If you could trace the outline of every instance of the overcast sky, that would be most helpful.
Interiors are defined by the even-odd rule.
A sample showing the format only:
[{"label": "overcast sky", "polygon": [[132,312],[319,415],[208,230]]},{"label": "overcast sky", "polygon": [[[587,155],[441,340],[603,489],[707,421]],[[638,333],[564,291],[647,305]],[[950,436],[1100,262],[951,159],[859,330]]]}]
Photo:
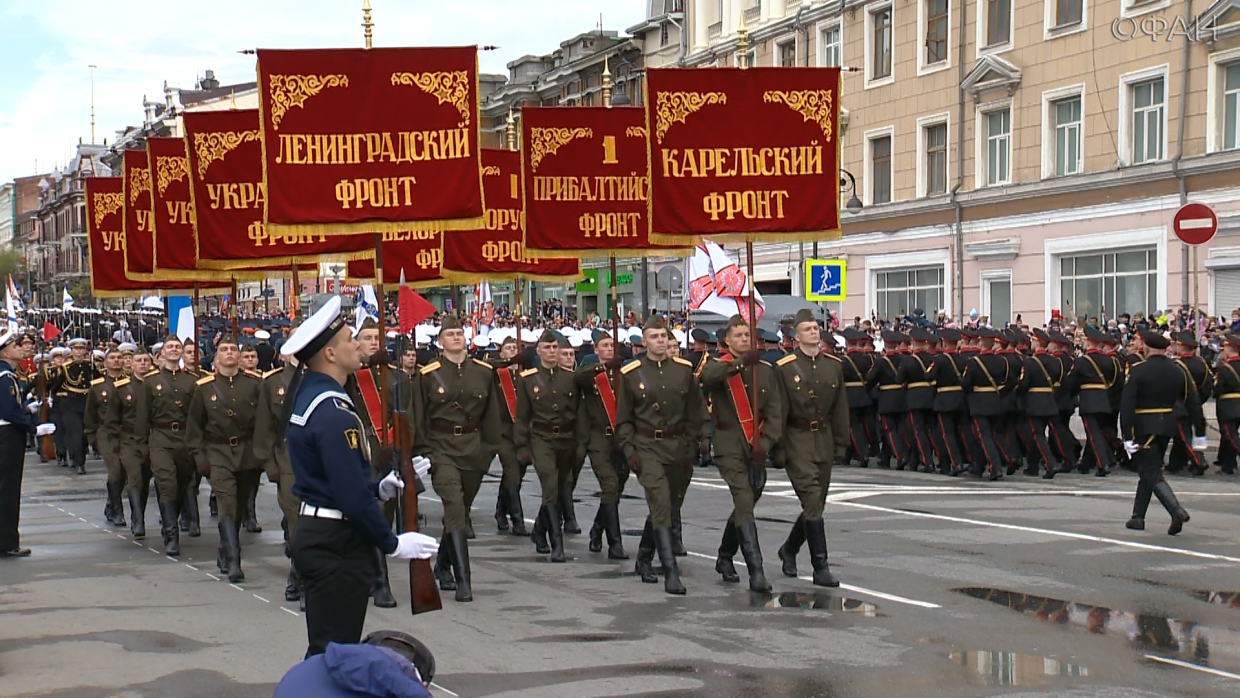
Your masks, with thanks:
[{"label": "overcast sky", "polygon": [[[165,3],[133,0],[0,0],[0,182],[37,172],[49,170],[54,160],[63,165],[80,139],[90,141],[91,70],[87,66],[94,64],[96,140],[113,142],[117,130],[143,121],[142,97],[162,101],[162,83],[191,89],[204,71],[211,68],[222,85],[255,80],[253,57],[236,53],[249,48],[335,47],[362,46],[360,0],[214,0]],[[564,40],[597,27],[601,15],[604,28],[621,32],[644,19],[646,0],[373,0],[374,46],[497,45],[499,50],[479,53],[481,71],[506,74],[506,63],[524,54],[548,54]]]}]

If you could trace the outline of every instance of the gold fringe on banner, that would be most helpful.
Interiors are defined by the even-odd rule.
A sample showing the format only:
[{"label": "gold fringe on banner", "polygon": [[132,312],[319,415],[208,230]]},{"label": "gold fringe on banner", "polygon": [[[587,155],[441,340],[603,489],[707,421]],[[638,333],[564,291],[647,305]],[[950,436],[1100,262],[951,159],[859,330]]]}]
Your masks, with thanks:
[{"label": "gold fringe on banner", "polygon": [[255,267],[303,265],[330,263],[345,263],[352,261],[373,259],[375,254],[373,249],[352,252],[328,254],[298,255],[229,260],[199,259],[200,268],[215,270],[243,270]]},{"label": "gold fringe on banner", "polygon": [[578,258],[605,259],[614,256],[618,259],[625,258],[688,257],[693,255],[693,246],[686,247],[654,248],[643,248],[639,249],[627,248],[610,249],[606,248],[597,248],[570,250],[547,250],[531,248],[525,248],[528,254],[541,258]]},{"label": "gold fringe on banner", "polygon": [[842,236],[842,230],[836,230],[777,233],[763,232],[739,233],[718,233],[691,235],[669,235],[651,232],[649,236],[653,244],[682,246],[687,245],[692,246],[709,240],[718,243],[737,243],[741,242],[764,243],[781,243],[827,241],[839,240]]},{"label": "gold fringe on banner", "polygon": [[431,221],[409,221],[405,222],[371,221],[348,223],[308,224],[288,224],[264,223],[265,228],[274,234],[293,235],[342,235],[388,233],[412,231],[469,230],[485,229],[485,216],[472,218]]},{"label": "gold fringe on banner", "polygon": [[[404,285],[414,290],[424,290],[437,287],[441,287],[449,285],[450,281],[442,277],[433,280],[415,281],[406,281]],[[369,277],[358,277],[346,276],[342,282],[357,285],[368,284],[372,284],[376,281],[373,276]],[[386,291],[393,291],[401,285],[398,283],[387,284]]]},{"label": "gold fringe on banner", "polygon": [[442,275],[444,281],[460,285],[478,283],[482,281],[513,281],[517,279],[553,283],[573,283],[582,280],[585,276],[576,276],[572,277],[559,275],[521,273],[513,272],[498,272],[476,273],[451,271],[444,268]]}]

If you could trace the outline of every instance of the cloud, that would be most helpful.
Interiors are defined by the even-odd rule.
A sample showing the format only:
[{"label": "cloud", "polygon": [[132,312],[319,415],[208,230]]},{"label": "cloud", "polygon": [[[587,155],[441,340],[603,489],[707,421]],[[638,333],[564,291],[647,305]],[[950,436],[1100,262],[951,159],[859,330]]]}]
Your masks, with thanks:
[{"label": "cloud", "polygon": [[[36,158],[41,171],[49,170],[54,158],[63,165],[78,140],[90,140],[91,72],[87,66],[94,64],[96,139],[114,141],[116,131],[143,121],[143,97],[162,102],[164,83],[189,89],[207,68],[224,84],[254,80],[254,57],[237,53],[241,49],[358,46],[362,40],[360,0],[216,0],[211,3],[165,3],[153,14],[150,3],[136,0],[57,0],[53,11],[36,3],[7,3],[0,10],[0,58],[6,66],[0,87],[0,141],[7,145],[0,153],[0,182],[34,173]],[[506,63],[522,55],[551,53],[562,41],[597,27],[601,12],[605,29],[621,32],[643,19],[645,2],[634,0],[372,0],[375,46],[496,44],[500,50],[480,53],[481,71],[507,74]]]}]

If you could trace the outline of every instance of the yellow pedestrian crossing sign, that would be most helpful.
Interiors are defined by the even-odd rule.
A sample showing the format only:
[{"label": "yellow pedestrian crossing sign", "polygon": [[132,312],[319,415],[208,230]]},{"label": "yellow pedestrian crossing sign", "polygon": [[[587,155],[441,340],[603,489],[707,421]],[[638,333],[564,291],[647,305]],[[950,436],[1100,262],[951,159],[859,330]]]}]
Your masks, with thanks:
[{"label": "yellow pedestrian crossing sign", "polygon": [[846,262],[842,259],[822,259],[820,260],[806,260],[805,267],[805,299],[811,301],[841,301],[845,299]]}]

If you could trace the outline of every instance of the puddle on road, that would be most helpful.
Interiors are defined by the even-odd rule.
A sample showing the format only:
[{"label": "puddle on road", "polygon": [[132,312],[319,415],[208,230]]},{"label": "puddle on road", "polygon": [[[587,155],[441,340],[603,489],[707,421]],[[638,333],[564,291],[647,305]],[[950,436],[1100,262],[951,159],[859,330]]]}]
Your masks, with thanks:
[{"label": "puddle on road", "polygon": [[1087,667],[1033,654],[985,651],[952,652],[948,659],[962,666],[972,668],[979,674],[988,679],[988,683],[1000,686],[1040,687],[1048,686],[1056,677],[1083,677],[1090,676]]},{"label": "puddle on road", "polygon": [[1173,618],[1163,613],[1124,611],[993,588],[958,588],[953,591],[1015,610],[1025,615],[1060,625],[1072,625],[1093,634],[1117,636],[1128,640],[1136,651],[1231,672],[1240,672],[1240,631],[1205,625],[1194,621]]},{"label": "puddle on road", "polygon": [[1193,597],[1197,599],[1208,603],[1227,606],[1234,608],[1240,608],[1240,591],[1223,591],[1201,590],[1193,592]]},{"label": "puddle on road", "polygon": [[647,639],[648,635],[637,633],[617,633],[596,632],[592,633],[576,633],[525,638],[521,642],[536,643],[593,643],[631,641],[639,641]]},{"label": "puddle on road", "polygon": [[878,605],[860,600],[837,596],[824,592],[769,592],[765,593],[749,591],[747,598],[749,608],[814,610],[856,613],[872,618],[881,616]]}]

